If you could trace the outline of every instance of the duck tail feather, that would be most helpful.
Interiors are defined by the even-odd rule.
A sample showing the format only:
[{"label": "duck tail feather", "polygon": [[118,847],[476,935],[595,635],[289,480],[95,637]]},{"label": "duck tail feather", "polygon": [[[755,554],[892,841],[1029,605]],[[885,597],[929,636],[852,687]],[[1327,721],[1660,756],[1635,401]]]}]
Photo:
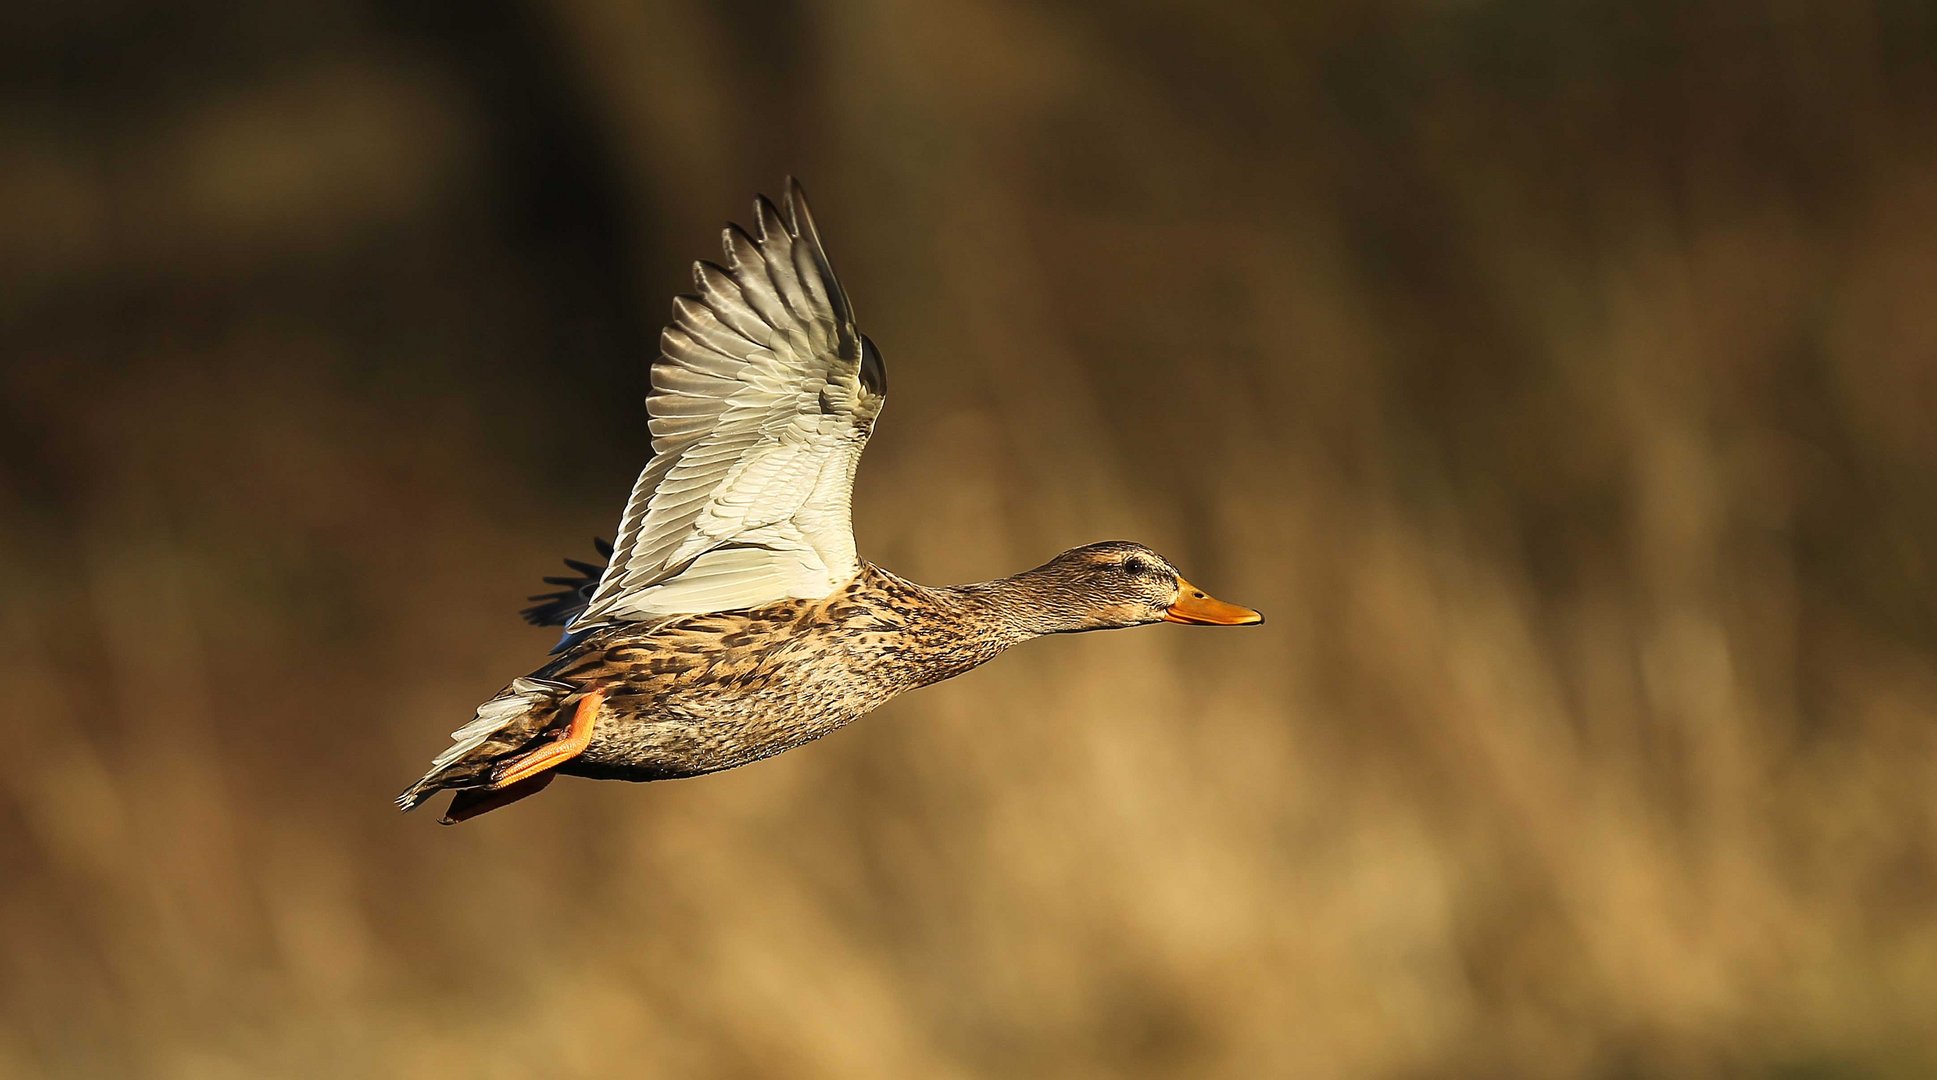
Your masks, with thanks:
[{"label": "duck tail feather", "polygon": [[503,755],[522,746],[543,731],[556,717],[560,703],[576,689],[570,684],[544,678],[520,677],[495,697],[479,706],[472,720],[452,733],[452,745],[436,758],[425,775],[401,792],[395,801],[401,811],[408,812],[437,792],[482,786],[490,765]]}]

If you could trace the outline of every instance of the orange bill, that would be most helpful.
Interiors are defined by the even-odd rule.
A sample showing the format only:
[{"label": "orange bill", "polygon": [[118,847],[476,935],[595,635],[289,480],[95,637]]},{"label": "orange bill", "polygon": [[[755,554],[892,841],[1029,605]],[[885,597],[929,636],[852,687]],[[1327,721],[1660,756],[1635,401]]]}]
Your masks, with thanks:
[{"label": "orange bill", "polygon": [[1261,612],[1215,599],[1180,577],[1178,598],[1166,610],[1163,620],[1176,623],[1206,625],[1250,625],[1262,623],[1263,619]]}]

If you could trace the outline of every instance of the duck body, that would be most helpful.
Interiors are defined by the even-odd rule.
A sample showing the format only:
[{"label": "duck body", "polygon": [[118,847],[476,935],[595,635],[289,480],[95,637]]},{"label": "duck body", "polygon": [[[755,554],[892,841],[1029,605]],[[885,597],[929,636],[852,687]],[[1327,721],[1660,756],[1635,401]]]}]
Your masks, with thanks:
[{"label": "duck body", "polygon": [[819,600],[788,600],[741,612],[683,616],[649,627],[621,626],[600,632],[535,676],[578,686],[604,686],[606,695],[586,750],[559,769],[569,775],[641,781],[692,776],[738,767],[796,747],[843,727],[902,693],[970,671],[1030,635],[975,589],[928,589],[868,564],[840,591]]},{"label": "duck body", "polygon": [[654,455],[634,484],[604,566],[568,561],[580,577],[546,579],[565,588],[524,612],[528,622],[567,628],[553,659],[484,703],[397,804],[408,811],[439,790],[456,793],[446,823],[461,821],[533,794],[559,774],[641,782],[693,776],[746,765],[827,735],[904,692],[963,674],[1033,636],[1171,622],[1238,626],[1262,621],[1257,612],[1213,599],[1185,581],[1169,562],[1142,545],[1115,540],[1072,549],[1031,570],[994,581],[938,588],[918,585],[858,558],[849,514],[855,468],[886,399],[886,368],[873,342],[860,332],[798,185],[790,184],[782,206],[758,199],[752,232],[730,225],[723,235],[724,264],[697,263],[694,294],[676,298],[646,399]]}]

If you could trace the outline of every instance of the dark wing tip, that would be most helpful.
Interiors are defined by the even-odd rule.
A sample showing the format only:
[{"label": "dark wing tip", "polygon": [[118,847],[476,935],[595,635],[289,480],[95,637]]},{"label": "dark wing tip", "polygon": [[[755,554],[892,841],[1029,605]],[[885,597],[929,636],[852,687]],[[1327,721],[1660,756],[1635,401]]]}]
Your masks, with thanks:
[{"label": "dark wing tip", "polygon": [[[536,626],[567,625],[586,607],[605,569],[604,562],[598,564],[567,558],[566,565],[577,573],[573,576],[548,576],[543,579],[546,584],[560,586],[559,591],[534,595],[527,599],[539,602],[519,612],[525,621]],[[600,538],[593,542],[602,560],[609,560],[613,549],[609,543]]]},{"label": "dark wing tip", "polygon": [[772,200],[762,194],[757,196],[754,206],[754,216],[756,235],[760,241],[765,242],[771,239],[775,225],[783,232],[788,232],[788,217],[784,216]]},{"label": "dark wing tip", "polygon": [[743,241],[750,247],[757,246],[757,240],[754,233],[736,222],[727,222],[722,229],[722,248],[729,258],[733,257],[736,239]]},{"label": "dark wing tip", "polygon": [[804,241],[825,280],[829,297],[837,322],[851,325],[855,321],[854,312],[821,239],[803,187],[797,179],[789,175],[783,201],[787,228],[797,240]]},{"label": "dark wing tip", "polygon": [[788,225],[795,236],[805,236],[813,239],[818,245],[818,233],[804,188],[796,178],[789,176],[786,181],[786,187],[783,199]]}]

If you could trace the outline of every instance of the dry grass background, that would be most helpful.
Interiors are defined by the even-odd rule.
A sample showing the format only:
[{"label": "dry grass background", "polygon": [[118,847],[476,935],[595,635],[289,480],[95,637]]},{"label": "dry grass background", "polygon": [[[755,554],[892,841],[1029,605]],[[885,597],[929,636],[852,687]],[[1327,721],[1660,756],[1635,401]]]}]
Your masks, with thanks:
[{"label": "dry grass background", "polygon": [[[1937,302],[1937,16],[1915,3],[1136,3],[1078,11],[994,0],[779,5],[662,0],[483,3],[414,16],[345,0],[256,5],[91,0],[0,15],[1,679],[8,760],[0,779],[0,1074],[15,1076],[1905,1076],[1937,1073]],[[1269,612],[1260,632],[1154,630],[1043,641],[799,752],[733,774],[641,788],[570,781],[514,811],[449,831],[387,803],[479,701],[549,646],[512,613],[560,555],[586,553],[644,458],[643,364],[686,264],[788,170],[803,176],[895,390],[860,483],[857,530],[870,557],[927,582],[996,576],[1091,538],[1144,538],[1217,593]]]}]

